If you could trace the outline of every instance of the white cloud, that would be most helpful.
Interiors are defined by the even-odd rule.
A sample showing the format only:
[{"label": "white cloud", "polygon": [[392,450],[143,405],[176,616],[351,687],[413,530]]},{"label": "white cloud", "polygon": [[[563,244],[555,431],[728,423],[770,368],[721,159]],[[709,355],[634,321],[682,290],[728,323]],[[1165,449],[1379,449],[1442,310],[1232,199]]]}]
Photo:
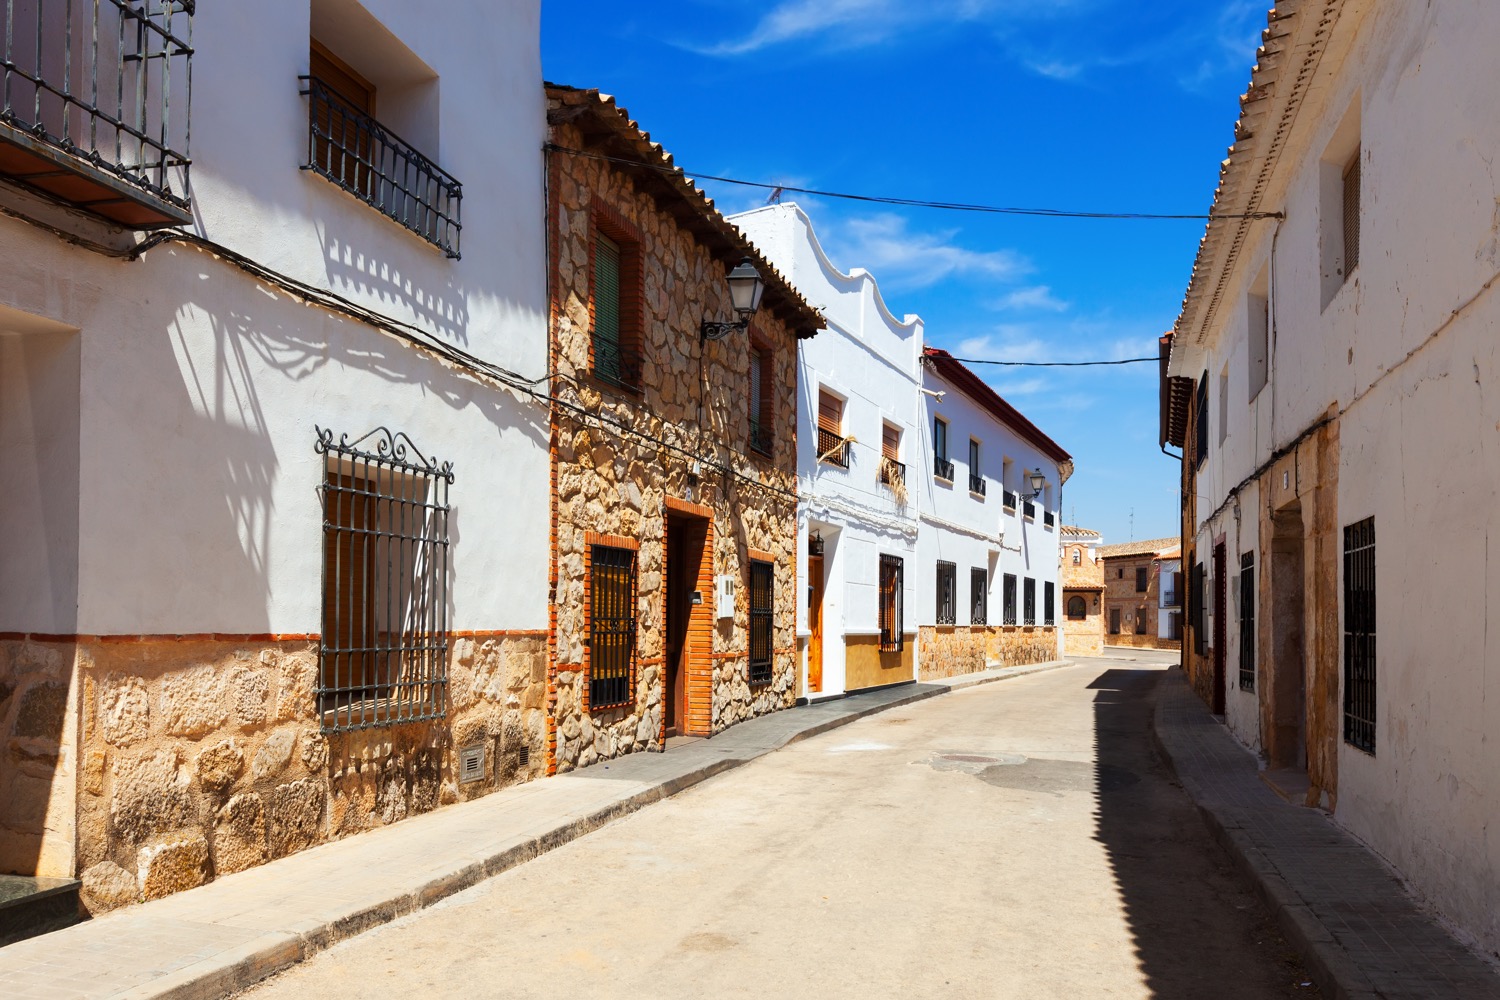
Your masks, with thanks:
[{"label": "white cloud", "polygon": [[997,308],[1005,310],[1039,310],[1057,312],[1067,311],[1070,304],[1054,296],[1050,286],[1041,285],[1017,289],[1003,296],[996,304]]},{"label": "white cloud", "polygon": [[[908,37],[912,31],[925,27],[944,27],[994,19],[1004,15],[1009,18],[1028,11],[1030,5],[1014,0],[892,0],[784,0],[767,12],[745,37],[698,49],[706,54],[736,56],[787,43],[815,39],[837,49],[862,48]],[[1054,7],[1068,7],[1074,0],[1054,0]]]},{"label": "white cloud", "polygon": [[1032,264],[1023,256],[1011,250],[971,250],[955,243],[956,230],[912,232],[905,218],[891,213],[850,219],[830,232],[830,254],[841,269],[859,267],[869,271],[884,288],[925,288],[951,278],[978,278],[1004,282],[1012,281],[1032,271]]}]

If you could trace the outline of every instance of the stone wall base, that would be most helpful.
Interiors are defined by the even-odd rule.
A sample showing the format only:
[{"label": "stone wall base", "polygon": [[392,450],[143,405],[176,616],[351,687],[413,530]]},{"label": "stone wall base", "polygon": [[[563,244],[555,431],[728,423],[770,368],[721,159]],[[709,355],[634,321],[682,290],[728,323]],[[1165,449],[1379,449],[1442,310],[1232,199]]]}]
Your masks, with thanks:
[{"label": "stone wall base", "polygon": [[1045,662],[1056,659],[1058,646],[1055,626],[921,626],[918,637],[918,658],[920,678],[927,679],[953,677],[997,667],[1010,667]]},{"label": "stone wall base", "polygon": [[1104,645],[1111,647],[1158,649],[1169,650],[1180,650],[1183,642],[1179,639],[1171,639],[1148,635],[1130,635],[1120,634],[1105,636]]}]

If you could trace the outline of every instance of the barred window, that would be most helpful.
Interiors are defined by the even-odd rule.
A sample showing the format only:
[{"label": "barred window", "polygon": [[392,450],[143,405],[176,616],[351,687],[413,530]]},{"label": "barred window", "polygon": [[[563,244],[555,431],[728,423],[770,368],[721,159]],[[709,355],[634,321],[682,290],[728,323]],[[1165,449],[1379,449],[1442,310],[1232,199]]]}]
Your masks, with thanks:
[{"label": "barred window", "polygon": [[321,488],[323,512],[323,614],[317,696],[321,730],[328,733],[439,718],[446,714],[448,645],[447,590],[449,560],[448,489],[453,480],[452,465],[425,458],[405,435],[380,428],[354,442],[319,428],[315,450],[326,457],[325,478]]},{"label": "barred window", "polygon": [[636,652],[636,553],[629,549],[596,544],[591,547],[590,581],[589,678],[589,705],[592,710],[628,705],[632,700],[631,674]]},{"label": "barred window", "polygon": [[1013,574],[1003,574],[1003,625],[1017,625],[1017,577]]},{"label": "barred window", "polygon": [[939,561],[936,566],[936,625],[952,625],[956,623],[956,566],[950,562]]},{"label": "barred window", "polygon": [[641,256],[639,244],[631,235],[596,217],[594,221],[594,244],[590,291],[592,319],[591,344],[592,369],[595,376],[613,385],[628,389],[638,389],[642,380]]},{"label": "barred window", "polygon": [[1196,654],[1203,655],[1206,650],[1206,620],[1204,596],[1205,577],[1203,563],[1194,563],[1190,569],[1189,582],[1189,623],[1194,633],[1193,645]]},{"label": "barred window", "polygon": [[988,574],[986,569],[981,567],[973,567],[971,571],[971,624],[978,625],[987,625]]},{"label": "barred window", "polygon": [[774,567],[770,562],[752,561],[750,567],[749,609],[750,623],[749,681],[753,684],[762,684],[771,682],[773,670],[773,637]]},{"label": "barred window", "polygon": [[1031,578],[1024,578],[1023,585],[1023,625],[1032,626],[1037,623],[1036,606],[1036,581]]},{"label": "barred window", "polygon": [[1043,623],[1050,626],[1056,624],[1055,607],[1055,584],[1047,580],[1044,584],[1044,618]]},{"label": "barred window", "polygon": [[1255,573],[1253,552],[1245,552],[1241,556],[1239,647],[1239,688],[1245,691],[1254,691],[1256,671],[1255,648]]},{"label": "barred window", "polygon": [[1344,740],[1358,749],[1374,755],[1376,747],[1376,598],[1375,527],[1373,518],[1368,518],[1344,528]]},{"label": "barred window", "polygon": [[904,647],[903,596],[903,560],[899,557],[883,554],[880,557],[879,607],[880,648],[882,652],[901,651]]}]

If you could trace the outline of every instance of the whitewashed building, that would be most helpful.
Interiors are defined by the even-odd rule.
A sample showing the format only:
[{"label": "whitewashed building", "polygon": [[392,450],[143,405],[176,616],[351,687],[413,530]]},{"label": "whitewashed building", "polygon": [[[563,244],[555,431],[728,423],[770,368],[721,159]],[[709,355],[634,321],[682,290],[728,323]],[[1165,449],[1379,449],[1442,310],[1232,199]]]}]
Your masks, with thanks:
[{"label": "whitewashed building", "polygon": [[107,0],[88,6],[9,0],[0,137],[0,248],[7,274],[0,286],[0,661],[0,734],[25,751],[0,760],[0,872],[83,878],[84,902],[93,911],[152,897],[528,777],[545,761],[548,477],[547,407],[527,394],[547,372],[539,4],[458,0],[433,10],[397,0],[300,0],[266,5]]},{"label": "whitewashed building", "polygon": [[[861,269],[841,273],[825,256],[802,209],[780,203],[732,218],[826,318],[828,333],[800,344],[799,429],[799,572],[807,581],[808,606],[799,611],[808,697],[904,681],[1056,659],[1060,650],[1057,510],[1073,463],[1067,453],[946,351],[926,346],[920,317],[896,318],[882,299],[873,277]],[[1033,472],[1041,481],[1035,497],[1024,499]]]},{"label": "whitewashed building", "polygon": [[1268,779],[1295,801],[1322,808],[1386,859],[1449,920],[1491,953],[1500,948],[1500,851],[1491,827],[1500,804],[1500,703],[1485,696],[1500,667],[1489,624],[1500,621],[1489,535],[1500,530],[1496,330],[1500,323],[1496,158],[1500,153],[1500,124],[1487,97],[1500,87],[1492,41],[1500,35],[1500,6],[1481,0],[1385,5],[1365,0],[1281,0],[1272,11],[1213,207],[1163,371],[1163,440],[1184,449],[1183,571],[1190,581],[1183,660],[1198,693],[1224,715],[1230,731],[1266,761]]}]

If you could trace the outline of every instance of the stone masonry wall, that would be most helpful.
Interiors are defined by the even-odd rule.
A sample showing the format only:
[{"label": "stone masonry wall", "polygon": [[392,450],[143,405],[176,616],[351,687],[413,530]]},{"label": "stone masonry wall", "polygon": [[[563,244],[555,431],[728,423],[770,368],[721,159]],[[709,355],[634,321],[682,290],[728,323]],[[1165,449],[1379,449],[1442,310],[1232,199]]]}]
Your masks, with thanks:
[{"label": "stone masonry wall", "polygon": [[0,861],[0,873],[73,877],[73,817],[76,776],[76,705],[72,681],[73,645],[28,641],[22,636],[0,637],[0,754]]},{"label": "stone masonry wall", "polygon": [[1055,626],[921,626],[919,630],[919,674],[922,679],[946,678],[993,668],[1017,666],[1051,661],[1057,658],[1057,640]]},{"label": "stone masonry wall", "polygon": [[[455,635],[450,647],[449,709],[442,720],[322,735],[316,713],[318,658],[316,638],[132,637],[80,640],[75,644],[0,642],[0,652],[12,662],[37,659],[37,648],[53,650],[78,693],[76,863],[86,906],[92,913],[164,895],[295,852],[536,776],[543,771],[545,726],[545,639],[539,634]],[[457,776],[457,749],[478,743],[487,746],[485,778],[461,785]]]},{"label": "stone masonry wall", "polygon": [[[795,703],[795,399],[796,343],[793,333],[765,307],[753,320],[752,334],[772,355],[773,414],[772,455],[749,450],[749,335],[743,331],[703,345],[698,334],[702,320],[731,318],[725,262],[717,258],[634,177],[607,161],[556,153],[549,157],[549,237],[551,249],[554,390],[586,412],[553,406],[554,531],[554,619],[552,681],[553,765],[561,772],[635,751],[662,748],[663,729],[666,499],[689,501],[712,514],[712,574],[732,574],[738,582],[735,618],[712,624],[712,676],[705,678],[711,732]],[[594,711],[588,705],[586,585],[590,532],[626,540],[636,547],[638,631],[633,698],[625,707]],[[615,234],[628,233],[638,259],[639,289],[622,288],[622,302],[638,310],[643,367],[638,389],[622,388],[595,378],[590,371],[592,235],[603,219]],[[770,555],[774,566],[773,676],[769,684],[750,685],[748,678],[748,569],[751,549]],[[584,148],[588,143],[573,125],[559,125],[552,139],[563,147]]]}]

